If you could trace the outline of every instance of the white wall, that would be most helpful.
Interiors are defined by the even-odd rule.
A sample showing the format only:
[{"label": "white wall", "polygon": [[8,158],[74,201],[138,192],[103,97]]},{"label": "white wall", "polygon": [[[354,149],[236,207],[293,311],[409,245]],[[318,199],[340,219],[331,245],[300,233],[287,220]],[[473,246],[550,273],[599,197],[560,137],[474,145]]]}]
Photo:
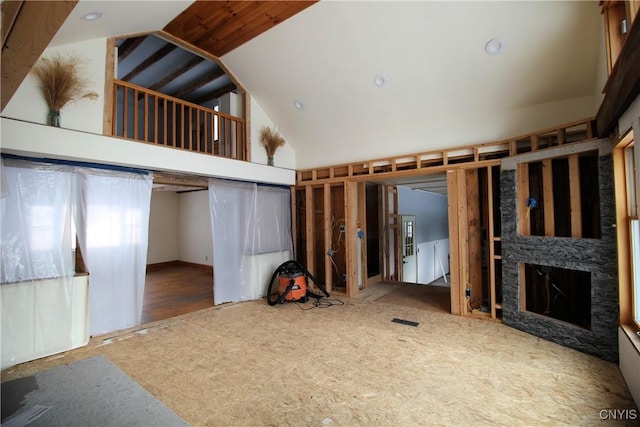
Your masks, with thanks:
[{"label": "white wall", "polygon": [[418,244],[418,252],[417,256],[418,266],[418,276],[417,283],[424,284],[428,284],[449,273],[449,239],[447,238]]},{"label": "white wall", "polygon": [[631,339],[622,328],[619,328],[618,338],[619,344],[619,364],[621,372],[636,404],[640,407],[640,353],[638,349],[631,341]]},{"label": "white wall", "polygon": [[211,224],[208,191],[199,191],[180,193],[178,195],[178,233],[179,237],[178,242],[178,259],[181,261],[205,265],[213,265],[212,251],[213,250]]},{"label": "white wall", "polygon": [[4,284],[0,287],[1,317],[1,341],[2,345],[0,370],[10,366],[83,346],[89,342],[88,310],[88,275],[75,276],[69,282],[64,279],[53,279]]},{"label": "white wall", "polygon": [[[99,94],[98,100],[83,99],[67,105],[61,112],[61,125],[65,128],[81,131],[101,134],[103,127],[104,91],[105,83],[106,49],[106,39],[95,39],[84,42],[46,49],[42,57],[51,58],[58,54],[63,58],[72,55],[82,59],[82,66],[78,68],[82,75],[86,78],[88,89]],[[37,78],[31,72],[22,83],[2,113],[3,117],[14,118],[30,122],[43,124],[47,124],[48,107],[41,92]]]},{"label": "white wall", "polygon": [[[251,161],[263,164],[267,164],[267,156],[265,150],[260,141],[260,129],[264,126],[273,128],[274,124],[267,116],[263,109],[254,98],[251,98],[251,122],[250,126],[251,138]],[[274,165],[278,167],[296,170],[295,152],[291,144],[285,142],[285,145],[277,150],[274,159]],[[282,135],[286,141],[286,135]]]},{"label": "white wall", "polygon": [[167,262],[178,260],[178,197],[177,193],[170,191],[152,191],[149,224],[149,238],[147,259],[147,263],[151,264]]}]

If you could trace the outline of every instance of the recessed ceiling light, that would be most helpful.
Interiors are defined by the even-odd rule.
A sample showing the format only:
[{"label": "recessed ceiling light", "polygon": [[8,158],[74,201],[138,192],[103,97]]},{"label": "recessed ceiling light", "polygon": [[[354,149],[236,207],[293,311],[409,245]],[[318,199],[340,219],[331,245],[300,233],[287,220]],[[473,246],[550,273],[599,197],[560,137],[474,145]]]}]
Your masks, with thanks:
[{"label": "recessed ceiling light", "polygon": [[87,21],[93,21],[98,19],[103,16],[102,12],[96,11],[92,12],[90,12],[83,15],[82,15],[81,19]]},{"label": "recessed ceiling light", "polygon": [[500,38],[495,38],[488,41],[485,46],[485,52],[490,55],[495,55],[501,53],[504,48],[505,44],[505,42]]},{"label": "recessed ceiling light", "polygon": [[386,84],[386,80],[384,76],[379,74],[376,74],[373,79],[374,84],[378,87],[382,87]]},{"label": "recessed ceiling light", "polygon": [[301,110],[305,107],[304,106],[303,102],[299,100],[295,100],[294,102],[294,106],[298,109]]}]

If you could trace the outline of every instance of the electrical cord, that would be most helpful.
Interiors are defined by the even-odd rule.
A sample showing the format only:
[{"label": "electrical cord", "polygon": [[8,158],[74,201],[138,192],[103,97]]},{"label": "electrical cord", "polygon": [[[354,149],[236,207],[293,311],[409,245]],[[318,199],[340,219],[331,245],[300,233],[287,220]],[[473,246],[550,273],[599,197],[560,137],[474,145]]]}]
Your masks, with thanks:
[{"label": "electrical cord", "polygon": [[346,304],[340,300],[335,298],[331,299],[323,298],[319,298],[312,302],[312,307],[303,307],[299,302],[294,303],[302,310],[310,310],[316,308],[327,308],[335,305],[340,306]]}]

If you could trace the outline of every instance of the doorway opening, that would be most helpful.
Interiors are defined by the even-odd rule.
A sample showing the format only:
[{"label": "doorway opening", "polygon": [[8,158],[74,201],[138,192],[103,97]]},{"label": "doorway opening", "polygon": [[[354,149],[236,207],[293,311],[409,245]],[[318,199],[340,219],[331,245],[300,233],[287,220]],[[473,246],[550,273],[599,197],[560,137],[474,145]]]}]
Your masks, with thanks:
[{"label": "doorway opening", "polygon": [[141,323],[158,321],[214,306],[212,239],[207,186],[199,183],[181,184],[163,184],[161,179],[155,181],[152,194],[149,224],[149,242],[147,258],[147,270]]}]

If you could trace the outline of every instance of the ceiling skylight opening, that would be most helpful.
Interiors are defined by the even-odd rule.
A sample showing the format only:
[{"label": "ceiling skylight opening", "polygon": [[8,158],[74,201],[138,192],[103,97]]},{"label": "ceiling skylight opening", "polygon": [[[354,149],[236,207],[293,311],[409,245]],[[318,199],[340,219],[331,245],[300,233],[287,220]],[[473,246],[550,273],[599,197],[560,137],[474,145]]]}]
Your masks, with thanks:
[{"label": "ceiling skylight opening", "polygon": [[505,46],[505,43],[503,39],[499,38],[493,38],[486,43],[485,48],[485,52],[489,55],[496,55],[502,52]]},{"label": "ceiling skylight opening", "polygon": [[85,21],[93,21],[98,19],[102,17],[102,12],[96,11],[92,12],[90,12],[85,14],[81,16],[81,19]]}]

